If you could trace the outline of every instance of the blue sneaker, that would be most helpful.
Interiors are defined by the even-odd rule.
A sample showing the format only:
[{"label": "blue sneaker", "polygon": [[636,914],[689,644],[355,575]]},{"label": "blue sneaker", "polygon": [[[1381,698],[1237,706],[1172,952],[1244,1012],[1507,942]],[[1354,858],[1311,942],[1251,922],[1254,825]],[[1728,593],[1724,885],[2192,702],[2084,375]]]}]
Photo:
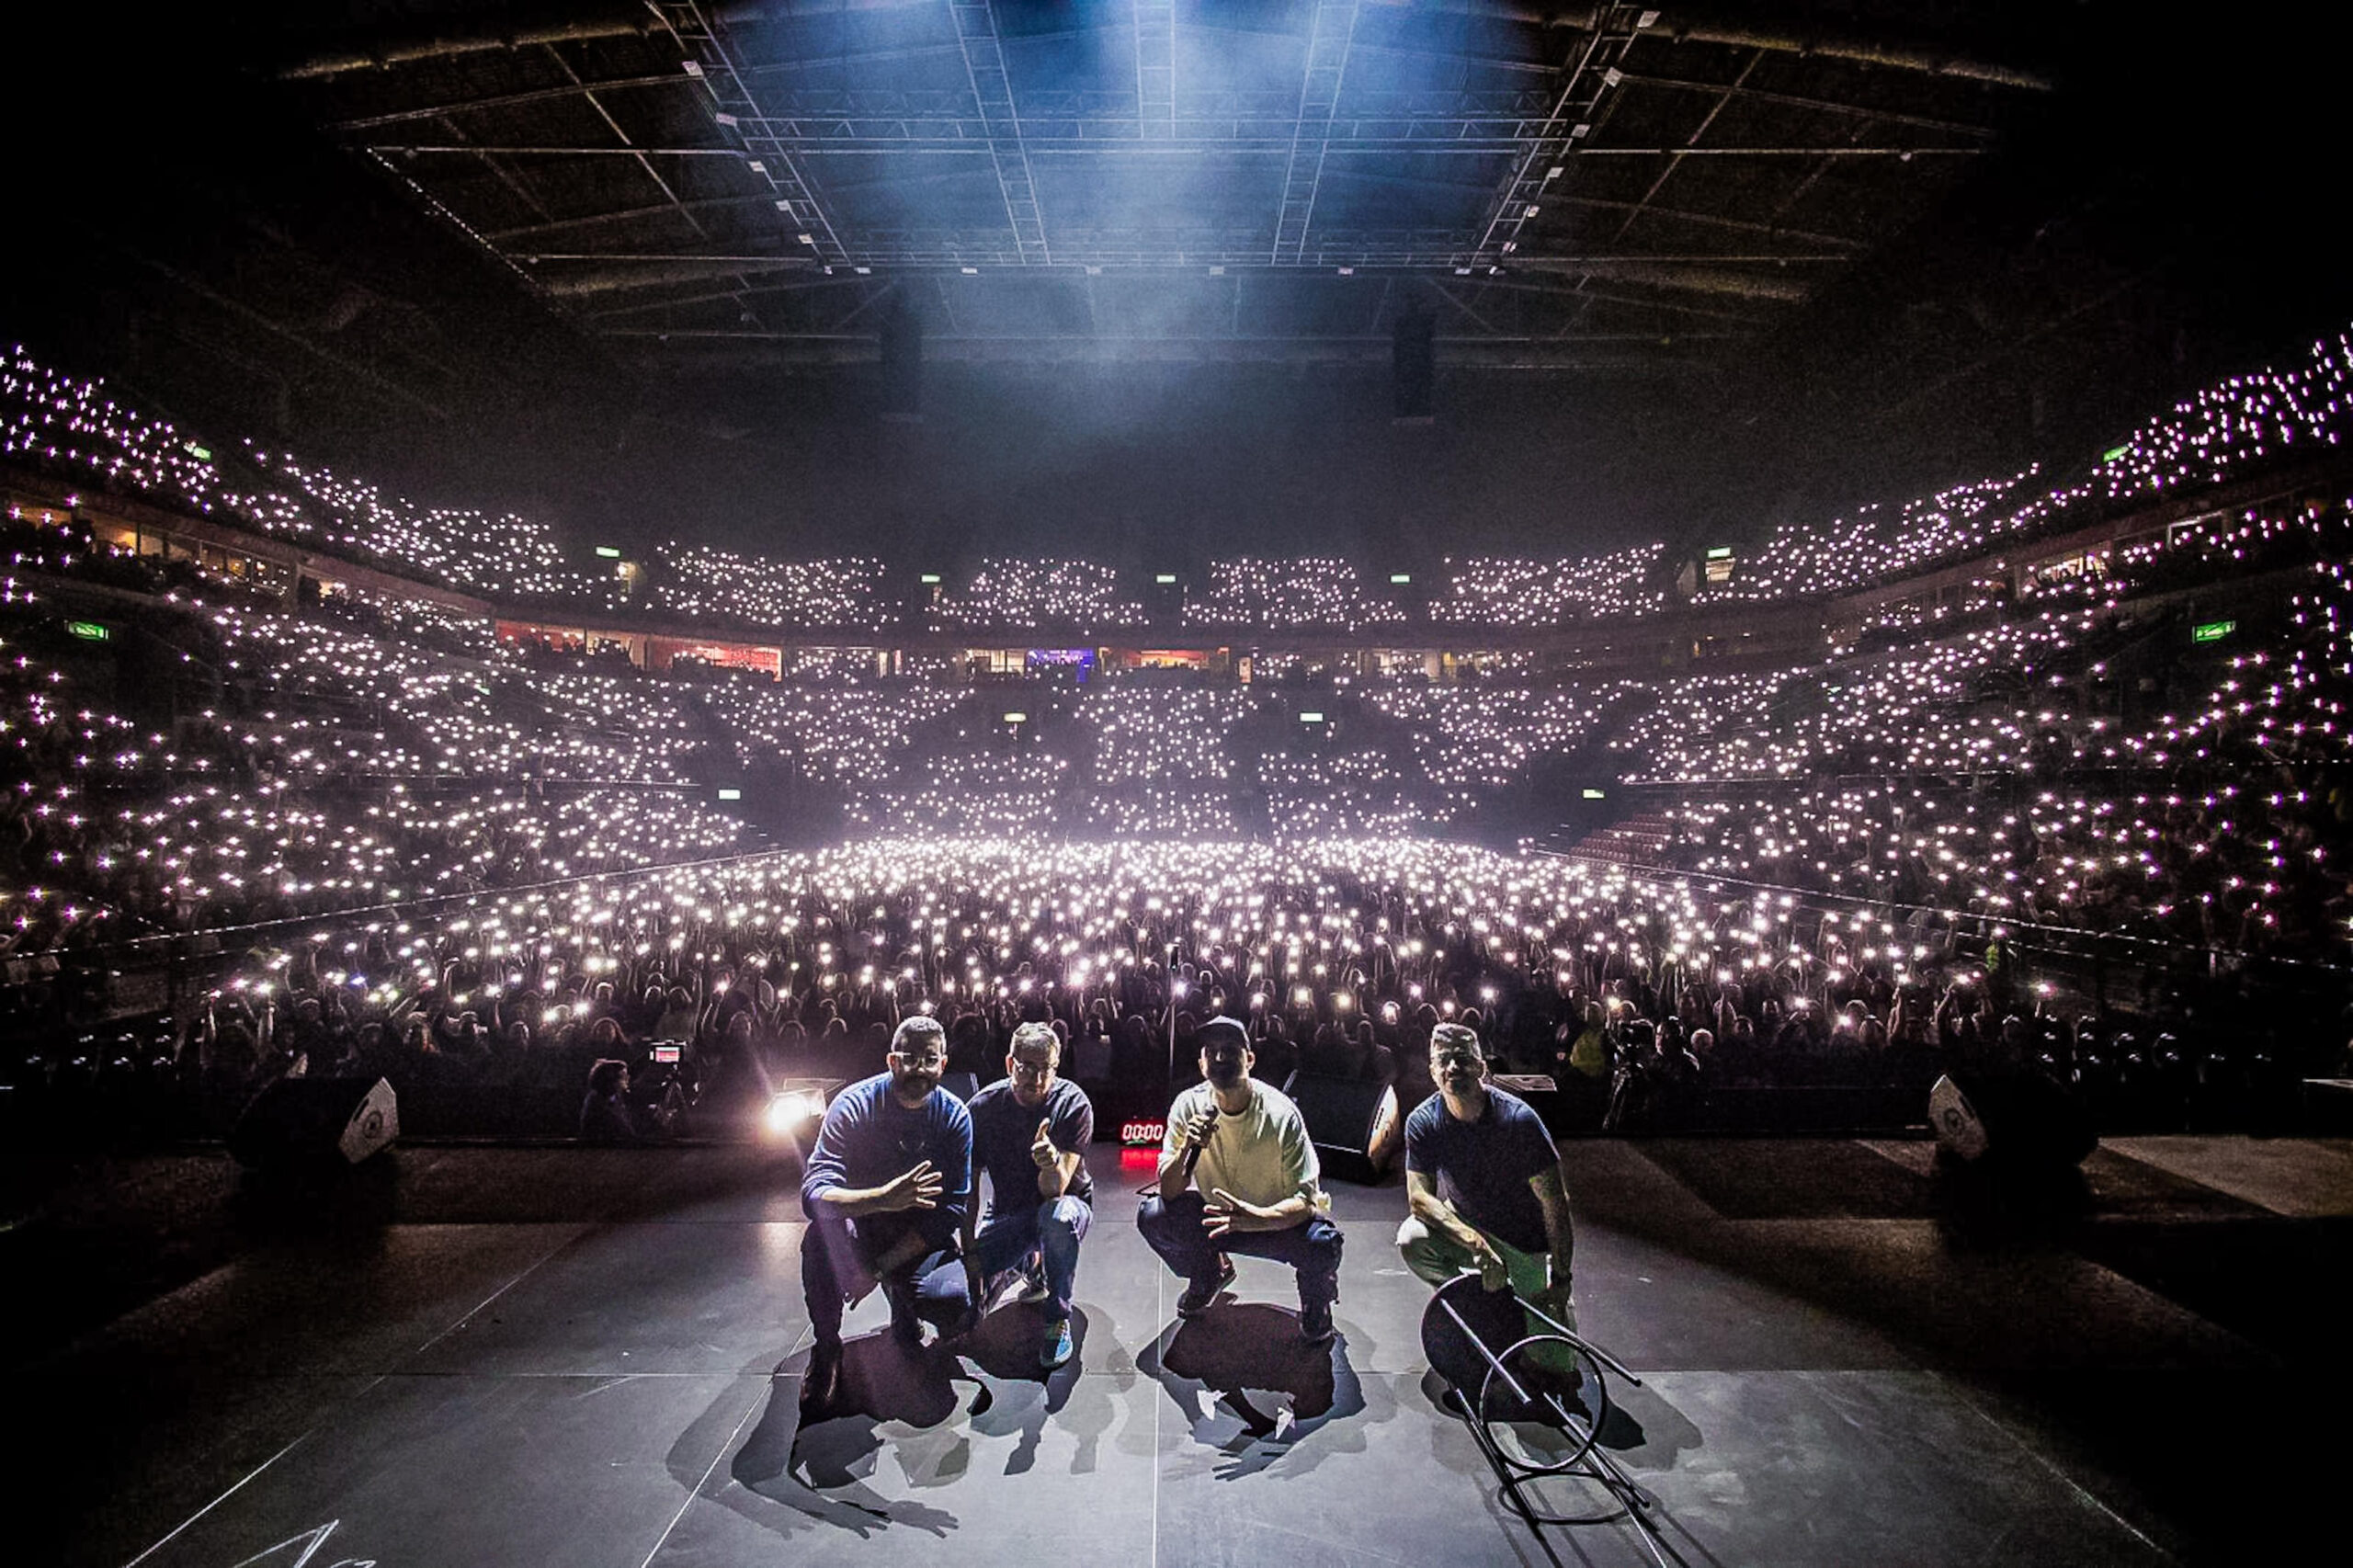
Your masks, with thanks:
[{"label": "blue sneaker", "polygon": [[1051,1370],[1061,1368],[1070,1360],[1074,1351],[1069,1319],[1063,1318],[1050,1321],[1046,1325],[1045,1342],[1040,1353],[1040,1366],[1045,1369]]}]

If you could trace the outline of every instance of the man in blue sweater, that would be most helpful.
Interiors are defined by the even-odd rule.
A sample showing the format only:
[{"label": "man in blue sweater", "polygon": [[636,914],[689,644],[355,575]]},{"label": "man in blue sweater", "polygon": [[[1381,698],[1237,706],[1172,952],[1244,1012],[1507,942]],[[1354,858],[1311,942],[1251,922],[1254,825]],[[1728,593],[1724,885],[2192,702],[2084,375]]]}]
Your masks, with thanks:
[{"label": "man in blue sweater", "polygon": [[804,1409],[826,1409],[838,1392],[844,1308],[879,1282],[891,1303],[892,1334],[905,1346],[920,1346],[923,1317],[941,1324],[962,1319],[968,1298],[957,1248],[971,1195],[972,1124],[964,1106],[938,1086],[948,1061],[945,1032],[936,1018],[918,1015],[902,1022],[892,1039],[886,1073],[850,1085],[831,1100],[805,1168],[801,1197],[811,1225],[801,1248],[802,1280],[815,1343],[801,1396]]}]

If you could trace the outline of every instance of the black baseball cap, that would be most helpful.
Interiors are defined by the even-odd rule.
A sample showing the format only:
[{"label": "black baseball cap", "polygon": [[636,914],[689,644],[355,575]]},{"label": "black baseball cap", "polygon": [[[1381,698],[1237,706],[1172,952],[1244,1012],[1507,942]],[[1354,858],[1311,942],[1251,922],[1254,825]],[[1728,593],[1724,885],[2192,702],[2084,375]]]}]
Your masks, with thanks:
[{"label": "black baseball cap", "polygon": [[1247,1028],[1239,1021],[1228,1017],[1220,1016],[1211,1018],[1200,1024],[1196,1032],[1196,1038],[1200,1049],[1206,1052],[1222,1036],[1230,1036],[1233,1042],[1245,1050],[1249,1047]]}]

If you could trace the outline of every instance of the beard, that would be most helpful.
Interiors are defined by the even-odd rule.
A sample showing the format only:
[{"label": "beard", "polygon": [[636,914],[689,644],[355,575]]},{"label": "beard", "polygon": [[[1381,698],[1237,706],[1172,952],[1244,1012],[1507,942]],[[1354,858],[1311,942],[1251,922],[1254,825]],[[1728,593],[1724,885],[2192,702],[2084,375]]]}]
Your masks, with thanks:
[{"label": "beard", "polygon": [[919,1105],[938,1087],[938,1079],[917,1072],[895,1075],[892,1085],[892,1094],[904,1104],[911,1106]]},{"label": "beard", "polygon": [[1237,1086],[1245,1078],[1245,1068],[1240,1062],[1217,1062],[1208,1068],[1208,1080],[1214,1087],[1230,1090]]}]

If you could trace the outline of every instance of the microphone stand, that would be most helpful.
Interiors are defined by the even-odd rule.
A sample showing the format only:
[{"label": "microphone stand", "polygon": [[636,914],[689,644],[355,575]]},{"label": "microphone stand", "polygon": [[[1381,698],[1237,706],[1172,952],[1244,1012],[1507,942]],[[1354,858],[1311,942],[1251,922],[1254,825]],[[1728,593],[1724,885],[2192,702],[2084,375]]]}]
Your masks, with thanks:
[{"label": "microphone stand", "polygon": [[[1464,1275],[1438,1289],[1423,1316],[1422,1334],[1426,1357],[1449,1385],[1448,1405],[1461,1417],[1500,1483],[1500,1497],[1552,1556],[1545,1528],[1629,1521],[1657,1568],[1672,1568],[1669,1550],[1649,1513],[1658,1503],[1597,1442],[1610,1410],[1605,1369],[1640,1388],[1643,1381],[1614,1358],[1514,1291],[1487,1293],[1478,1275]],[[1493,1428],[1530,1415],[1563,1431],[1572,1444],[1564,1458],[1544,1462],[1505,1449]],[[1548,1511],[1528,1492],[1532,1483],[1552,1476],[1582,1480],[1601,1488],[1615,1505],[1602,1512],[1574,1515]],[[1566,1347],[1575,1373],[1578,1403],[1572,1407],[1553,1388],[1537,1388],[1527,1379],[1529,1353],[1542,1345]],[[1507,1301],[1517,1337],[1496,1350],[1471,1321],[1496,1317],[1498,1293]],[[1507,1393],[1512,1403],[1499,1417],[1487,1415],[1497,1395]],[[1476,1388],[1446,1369],[1449,1364],[1476,1375]],[[1545,1325],[1542,1331],[1527,1335],[1521,1312]],[[1460,1353],[1466,1348],[1478,1358],[1472,1362]]]}]

